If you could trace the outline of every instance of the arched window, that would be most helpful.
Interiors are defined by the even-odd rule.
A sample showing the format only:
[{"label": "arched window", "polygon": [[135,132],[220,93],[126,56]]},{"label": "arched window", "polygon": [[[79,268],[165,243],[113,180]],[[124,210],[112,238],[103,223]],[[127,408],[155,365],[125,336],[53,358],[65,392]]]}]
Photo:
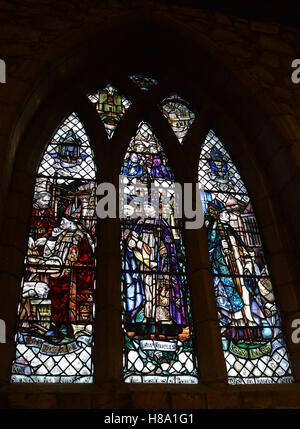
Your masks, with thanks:
[{"label": "arched window", "polygon": [[[142,74],[128,76],[140,89],[141,99],[128,89],[130,101],[111,84],[88,95],[86,116],[92,102],[100,118],[95,126],[103,125],[109,140],[120,142],[113,149],[126,152],[120,175],[123,199],[121,207],[121,285],[123,356],[123,380],[128,383],[155,383],[198,384],[198,365],[194,347],[194,336],[187,264],[183,239],[183,221],[175,216],[176,204],[175,177],[165,152],[152,127],[155,121],[174,142],[173,162],[176,156],[184,156],[184,142],[196,117],[191,105],[175,92],[166,92],[170,96],[157,98],[158,81]],[[37,172],[25,265],[18,311],[15,358],[12,367],[11,382],[91,383],[93,379],[93,352],[96,226],[96,168],[90,142],[83,125],[76,113],[72,113],[58,128],[45,150]],[[280,319],[257,225],[250,199],[244,184],[228,153],[214,132],[210,130],[201,151],[199,172],[208,238],[209,255],[212,267],[219,322],[229,384],[293,382],[291,366],[282,332]],[[127,149],[122,147],[122,134],[115,131],[121,120],[120,131],[130,113],[138,128]],[[156,103],[151,113],[148,109],[148,122],[140,120],[144,115],[134,105],[142,109],[147,96]],[[116,155],[103,150],[113,161],[107,169],[114,165],[109,173],[116,179]],[[133,109],[126,113],[132,103]]]},{"label": "arched window", "polygon": [[274,383],[287,383],[293,381],[291,366],[282,332],[279,312],[274,296],[270,275],[264,254],[263,247],[254,212],[249,195],[238,171],[225,148],[212,130],[208,134],[201,150],[199,169],[199,181],[203,189],[203,205],[208,237],[209,256],[211,261],[219,323],[229,383],[233,384]]},{"label": "arched window", "polygon": [[[126,382],[137,383],[141,382],[154,383],[198,383],[196,358],[193,348],[193,337],[189,290],[186,274],[184,247],[182,241],[182,228],[179,220],[174,218],[174,177],[165,154],[160,143],[147,123],[141,121],[135,136],[131,139],[123,165],[121,175],[125,198],[122,226],[121,250],[122,254],[122,288],[124,347],[124,378]],[[134,210],[137,219],[131,218]]]},{"label": "arched window", "polygon": [[95,246],[95,209],[96,169],[88,137],[83,126],[76,113],[72,113],[57,130],[45,150],[41,160],[36,177],[27,251],[18,312],[18,322],[16,340],[16,355],[12,368],[11,382],[91,383],[93,378],[93,365],[92,358],[94,309],[93,296],[94,292]]}]

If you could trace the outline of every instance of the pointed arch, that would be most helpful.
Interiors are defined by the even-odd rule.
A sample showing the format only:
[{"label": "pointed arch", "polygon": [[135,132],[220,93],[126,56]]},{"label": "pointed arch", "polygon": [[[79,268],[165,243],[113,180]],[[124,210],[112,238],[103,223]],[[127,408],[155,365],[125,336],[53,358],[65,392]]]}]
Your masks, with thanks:
[{"label": "pointed arch", "polygon": [[[183,241],[181,223],[175,216],[174,208],[174,176],[162,147],[148,123],[141,121],[135,136],[131,139],[121,172],[121,176],[125,199],[122,223],[121,251],[122,259],[122,289],[124,348],[124,363],[123,368],[125,382],[138,383],[183,383],[194,384],[198,382],[197,362],[193,346],[193,333],[189,289],[185,264],[185,253]],[[157,187],[155,192],[153,186]]]},{"label": "pointed arch", "polygon": [[93,364],[92,359],[93,337],[95,272],[95,230],[96,224],[95,211],[96,169],[93,152],[84,127],[77,114],[73,112],[63,122],[53,135],[43,154],[37,171],[25,263],[18,309],[15,358],[12,367],[11,381],[26,383],[91,383],[93,378]]},{"label": "pointed arch", "polygon": [[210,130],[202,146],[199,165],[199,181],[203,190],[202,199],[207,230],[209,254],[212,269],[218,316],[229,384],[286,383],[293,382],[292,368],[282,330],[279,311],[274,295],[271,279],[255,214],[245,185],[229,154],[214,132]]}]

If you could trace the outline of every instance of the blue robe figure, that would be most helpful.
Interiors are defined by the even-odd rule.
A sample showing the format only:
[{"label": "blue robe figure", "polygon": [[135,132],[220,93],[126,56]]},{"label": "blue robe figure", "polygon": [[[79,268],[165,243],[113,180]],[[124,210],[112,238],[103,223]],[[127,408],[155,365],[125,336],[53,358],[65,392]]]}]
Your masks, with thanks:
[{"label": "blue robe figure", "polygon": [[215,174],[216,178],[223,179],[227,176],[228,172],[228,168],[227,161],[225,160],[223,155],[221,151],[215,147],[213,147],[210,152],[211,159],[209,160],[209,164],[212,172]]},{"label": "blue robe figure", "polygon": [[[139,272],[139,269],[136,258],[131,247],[130,246],[128,241],[127,243],[125,255],[125,273],[126,295],[127,310],[130,321],[134,322],[137,314],[143,307],[145,303],[145,294],[142,279]],[[137,238],[141,230],[140,225],[136,225],[129,235],[136,234]],[[130,242],[130,236],[129,239]]]},{"label": "blue robe figure", "polygon": [[[226,329],[225,335],[230,339],[249,341],[263,339],[270,336],[270,331],[263,327],[269,324],[264,312],[264,307],[267,302],[259,291],[256,278],[244,267],[243,273],[239,273],[234,255],[230,253],[231,256],[225,257],[222,241],[227,241],[230,250],[231,242],[230,237],[232,237],[241,253],[245,250],[247,255],[247,248],[233,228],[227,223],[221,223],[219,217],[219,212],[225,209],[221,202],[217,201],[214,203],[208,203],[209,213],[206,217],[208,221],[208,240],[209,252],[213,267],[213,273],[216,275],[215,280],[215,285],[218,309],[221,316],[221,321],[223,325],[231,325],[232,327]],[[239,279],[242,274],[244,286],[249,294],[250,304],[250,312],[249,317],[253,320],[251,322],[247,319],[245,304],[242,297],[241,284],[239,286]],[[238,326],[231,323],[234,321],[233,314],[240,311],[243,316],[242,325]]]},{"label": "blue robe figure", "polygon": [[122,175],[129,177],[136,177],[141,178],[144,176],[143,165],[141,162],[141,158],[136,152],[132,152],[130,155],[128,162],[123,167],[122,171]]},{"label": "blue robe figure", "polygon": [[[149,274],[154,274],[169,277],[169,307],[170,319],[174,324],[172,330],[176,329],[180,332],[182,327],[186,326],[186,319],[184,302],[181,282],[179,272],[179,265],[176,248],[172,237],[172,233],[166,222],[162,218],[160,228],[160,240],[158,240],[158,234],[157,224],[153,223],[148,224],[140,223],[136,224],[131,231],[127,239],[125,259],[126,302],[127,306],[127,321],[131,330],[152,333],[151,326],[154,327],[156,320],[147,317],[147,320],[142,316],[144,307],[146,303],[145,285],[139,271],[143,271],[147,267]],[[153,270],[153,272],[144,259],[145,267],[140,268],[141,260],[138,260],[134,253],[137,249],[141,251],[141,245],[137,245],[140,239],[142,233],[154,234],[157,258],[154,262],[158,263]],[[161,249],[158,248],[158,241],[165,247],[164,256],[160,254]],[[136,317],[139,312],[139,321]],[[141,319],[144,319],[142,324]]]}]

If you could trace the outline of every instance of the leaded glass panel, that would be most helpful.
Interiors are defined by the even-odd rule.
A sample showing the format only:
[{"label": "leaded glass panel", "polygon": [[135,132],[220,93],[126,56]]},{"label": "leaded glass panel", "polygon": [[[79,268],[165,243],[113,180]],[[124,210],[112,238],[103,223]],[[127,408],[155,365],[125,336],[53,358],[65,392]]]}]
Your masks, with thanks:
[{"label": "leaded glass panel", "polygon": [[[193,348],[193,333],[190,306],[189,286],[185,270],[185,255],[180,221],[174,217],[174,193],[170,190],[175,178],[162,148],[147,122],[141,122],[136,134],[132,139],[125,157],[121,173],[129,201],[135,201],[137,206],[141,203],[140,194],[133,185],[143,184],[148,191],[146,202],[143,200],[145,215],[132,219],[129,212],[123,219],[121,233],[123,326],[124,336],[124,382],[141,383],[186,383],[193,384],[198,382],[196,357]],[[153,183],[167,191],[156,196],[150,191]],[[158,203],[159,209],[157,213],[154,209],[155,198],[159,199]]]},{"label": "leaded glass panel", "polygon": [[254,211],[247,191],[242,179],[224,146],[212,130],[208,134],[202,148],[199,166],[199,181],[203,190],[202,200],[208,237],[209,256],[212,266],[215,293],[224,354],[229,384],[284,383],[293,382],[291,366],[284,337],[282,332],[280,315],[274,295],[272,284]]},{"label": "leaded glass panel", "polygon": [[182,144],[184,138],[187,134],[189,129],[195,118],[195,113],[192,111],[187,102],[185,102],[178,94],[173,93],[169,97],[164,99],[161,106],[161,111],[168,121],[180,143]]},{"label": "leaded glass panel", "polygon": [[77,115],[73,112],[59,128],[49,143],[42,157],[36,179],[32,211],[18,313],[18,322],[16,338],[16,356],[12,366],[11,382],[36,383],[91,383],[93,378],[93,365],[92,358],[94,311],[96,222],[95,211],[96,169],[88,137]]},{"label": "leaded glass panel", "polygon": [[120,120],[123,116],[131,104],[131,102],[119,93],[116,88],[109,84],[103,89],[101,89],[92,94],[88,95],[89,100],[94,104],[102,122],[103,122],[106,131],[109,138],[112,138],[114,132]]}]

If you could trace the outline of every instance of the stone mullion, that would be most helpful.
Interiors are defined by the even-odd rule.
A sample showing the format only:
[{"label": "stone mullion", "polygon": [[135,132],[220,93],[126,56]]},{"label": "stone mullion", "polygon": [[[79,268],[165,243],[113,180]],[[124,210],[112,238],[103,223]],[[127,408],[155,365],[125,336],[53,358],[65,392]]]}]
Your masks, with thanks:
[{"label": "stone mullion", "polygon": [[[217,315],[216,302],[214,291],[213,275],[212,275],[207,242],[207,232],[204,224],[201,229],[188,229],[184,231],[186,247],[187,261],[191,293],[192,312],[195,334],[195,342],[199,365],[199,371],[200,383],[222,383],[226,382],[226,370],[222,347],[220,331]],[[198,182],[198,167],[201,148],[210,125],[207,116],[206,110],[202,109],[198,114],[191,132],[187,137],[186,154],[191,165],[190,179],[194,184]],[[193,207],[196,207],[195,202],[195,193],[193,193]]]},{"label": "stone mullion", "polygon": [[99,221],[100,224],[98,236],[99,249],[97,252],[97,276],[96,309],[95,332],[96,361],[95,376],[96,383],[109,382],[118,382],[121,380],[122,368],[122,346],[121,311],[121,286],[120,282],[121,274],[120,249],[119,241],[120,235],[120,228],[118,219],[105,219]]}]

